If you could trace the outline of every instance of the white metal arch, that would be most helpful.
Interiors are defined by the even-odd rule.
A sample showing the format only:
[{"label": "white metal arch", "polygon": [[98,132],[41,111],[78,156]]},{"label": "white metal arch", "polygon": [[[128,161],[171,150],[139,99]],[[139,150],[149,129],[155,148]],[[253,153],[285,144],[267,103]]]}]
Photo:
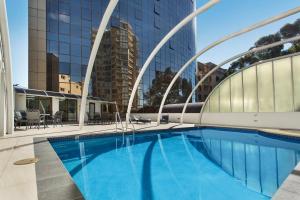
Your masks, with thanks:
[{"label": "white metal arch", "polygon": [[1,92],[0,97],[0,101],[2,105],[0,105],[3,113],[0,115],[1,125],[0,135],[1,135],[3,130],[3,134],[12,134],[14,130],[14,111],[13,86],[12,69],[11,54],[9,36],[9,30],[8,25],[6,8],[6,4],[5,0],[0,0],[0,31],[3,50],[4,58],[2,61],[0,58],[0,65],[2,72],[0,72],[1,77],[0,78],[1,85],[0,92]]},{"label": "white metal arch", "polygon": [[[197,84],[193,89],[190,94],[185,103],[184,106],[183,110],[181,114],[180,123],[183,123],[184,116],[188,103],[190,100],[193,94],[197,89],[205,80],[208,77],[218,69],[226,64],[231,62],[245,55],[257,52],[271,48],[277,46],[287,43],[292,42],[299,40],[300,40],[300,35],[293,37],[288,39],[282,40],[271,44],[258,47],[252,49],[248,51],[241,53],[230,58],[215,67],[206,74]],[[201,109],[202,111],[205,105],[205,104],[204,104],[202,109]]]},{"label": "white metal arch", "polygon": [[150,64],[152,60],[165,43],[176,33],[184,26],[192,20],[198,15],[207,10],[214,5],[220,1],[221,0],[211,0],[203,6],[199,8],[185,18],[172,29],[158,44],[153,50],[147,59],[138,75],[131,93],[128,106],[127,108],[126,119],[126,127],[127,129],[130,117],[130,116],[132,104],[139,84],[141,80],[143,75]]},{"label": "white metal arch", "polygon": [[94,44],[92,48],[91,55],[89,60],[85,77],[84,85],[82,95],[80,111],[80,112],[79,126],[81,130],[84,124],[84,120],[86,105],[87,98],[88,92],[88,88],[95,59],[101,42],[103,35],[108,23],[111,16],[119,0],[110,0],[109,4],[108,5],[104,14],[101,22],[95,39]]},{"label": "white metal arch", "polygon": [[300,7],[298,7],[285,12],[278,15],[262,21],[251,26],[234,33],[228,35],[214,42],[205,48],[200,51],[181,67],[170,83],[162,99],[157,118],[157,123],[159,126],[163,108],[167,97],[172,87],[175,83],[176,81],[188,66],[193,62],[200,56],[212,48],[228,40],[238,36],[264,26],[268,24],[272,23],[281,19],[297,13],[300,12]]}]

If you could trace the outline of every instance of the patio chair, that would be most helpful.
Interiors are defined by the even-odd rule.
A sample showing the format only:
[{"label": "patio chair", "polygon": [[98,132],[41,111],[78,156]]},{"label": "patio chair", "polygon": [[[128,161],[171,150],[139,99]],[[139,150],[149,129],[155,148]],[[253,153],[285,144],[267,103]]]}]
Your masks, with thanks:
[{"label": "patio chair", "polygon": [[93,123],[94,121],[90,114],[88,113],[90,112],[86,112],[87,122],[88,125]]},{"label": "patio chair", "polygon": [[45,127],[45,123],[44,118],[41,118],[40,113],[40,111],[39,110],[29,110],[26,112],[27,120],[27,125],[26,127],[30,126],[29,127],[31,128],[33,126],[37,127],[38,129],[40,128],[40,124],[43,123],[44,123],[44,129]]},{"label": "patio chair", "polygon": [[59,123],[62,127],[63,125],[62,121],[63,115],[63,111],[57,111],[54,115],[54,117],[53,115],[51,119],[52,121],[53,127],[56,127]]},{"label": "patio chair", "polygon": [[95,112],[93,121],[96,123],[96,124],[101,122],[101,116],[99,112]]},{"label": "patio chair", "polygon": [[[22,116],[21,111],[15,111],[14,114],[14,122],[15,130],[17,126],[21,127],[22,123],[25,124],[27,124],[27,118]],[[26,114],[25,115],[26,117]]]},{"label": "patio chair", "polygon": [[111,124],[115,122],[115,115],[112,113],[103,113],[102,116],[102,121],[101,119],[102,123],[103,124]]}]

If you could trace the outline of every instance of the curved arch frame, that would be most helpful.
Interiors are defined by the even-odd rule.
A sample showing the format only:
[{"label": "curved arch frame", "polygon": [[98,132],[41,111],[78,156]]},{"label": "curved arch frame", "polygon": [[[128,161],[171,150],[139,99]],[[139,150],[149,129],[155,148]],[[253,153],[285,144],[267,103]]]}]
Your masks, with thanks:
[{"label": "curved arch frame", "polygon": [[108,5],[104,14],[97,33],[91,53],[85,77],[84,85],[82,95],[80,111],[79,126],[81,130],[84,124],[84,118],[85,114],[87,97],[88,93],[88,88],[94,64],[95,59],[101,42],[103,35],[108,23],[111,16],[119,0],[110,0],[109,4]]},{"label": "curved arch frame", "polygon": [[162,99],[157,118],[157,125],[161,124],[160,123],[160,119],[162,114],[163,107],[169,93],[176,81],[188,66],[193,62],[200,56],[209,50],[218,45],[226,41],[246,33],[264,26],[289,16],[297,13],[300,12],[300,7],[298,7],[285,12],[278,15],[262,21],[251,26],[241,30],[237,32],[232,33],[214,42],[205,48],[200,51],[181,67],[180,69],[170,83]]},{"label": "curved arch frame", "polygon": [[203,6],[199,8],[186,17],[173,28],[156,46],[151,53],[147,59],[138,75],[131,93],[127,109],[126,118],[126,130],[127,128],[129,123],[131,110],[134,98],[140,82],[146,70],[155,56],[165,43],[175,34],[184,26],[200,14],[204,12],[214,5],[220,1],[221,0],[211,0]]},{"label": "curved arch frame", "polygon": [[[197,84],[193,89],[186,101],[184,105],[183,112],[182,110],[180,121],[181,125],[183,122],[184,116],[188,103],[190,100],[193,94],[198,88],[206,79],[208,77],[218,69],[227,64],[245,55],[257,52],[271,48],[277,46],[287,43],[292,42],[299,40],[300,40],[300,35],[287,39],[283,40],[267,45],[262,46],[260,47],[254,48],[248,51],[241,53],[230,58],[215,67],[206,74]],[[205,103],[201,109],[200,118],[204,107],[205,107],[206,103]],[[212,94],[215,89],[210,93]],[[208,97],[205,102],[207,102]],[[218,84],[217,88],[219,86]]]},{"label": "curved arch frame", "polygon": [[[7,113],[5,117],[5,111],[1,118],[6,118],[6,121],[4,125],[4,130],[3,135],[8,134],[13,134],[14,130],[14,97],[13,99],[14,93],[13,84],[12,71],[11,50],[10,48],[9,31],[6,8],[6,4],[5,0],[0,0],[0,29],[2,30],[1,35],[3,46],[4,60],[1,61],[3,61],[5,65],[4,76],[4,84],[3,84],[6,90],[6,95],[2,93],[1,92],[2,98],[5,98],[4,102],[6,102],[7,109]],[[2,67],[1,64],[0,62],[0,67]],[[0,134],[1,136],[1,132],[0,130]]]}]

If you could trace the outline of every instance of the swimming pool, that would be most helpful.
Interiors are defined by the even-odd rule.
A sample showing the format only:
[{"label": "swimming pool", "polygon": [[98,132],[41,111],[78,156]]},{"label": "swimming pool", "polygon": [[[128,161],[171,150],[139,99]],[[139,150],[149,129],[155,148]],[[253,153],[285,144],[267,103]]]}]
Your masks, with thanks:
[{"label": "swimming pool", "polygon": [[76,138],[71,138],[48,139],[86,200],[113,199],[136,200],[167,199],[194,199],[217,200],[228,199],[233,200],[237,199],[250,200],[270,199],[277,189],[292,170],[300,159],[300,140],[276,136],[256,131],[216,128],[194,128],[166,131],[155,131],[126,136],[124,142],[121,136],[91,136]]}]

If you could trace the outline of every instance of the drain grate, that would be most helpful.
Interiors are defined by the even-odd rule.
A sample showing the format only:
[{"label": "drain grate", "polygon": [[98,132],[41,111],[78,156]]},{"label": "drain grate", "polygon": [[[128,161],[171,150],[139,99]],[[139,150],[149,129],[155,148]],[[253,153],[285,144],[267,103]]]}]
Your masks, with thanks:
[{"label": "drain grate", "polygon": [[25,165],[35,163],[36,163],[40,160],[38,158],[34,157],[35,158],[30,158],[19,160],[15,162],[14,161],[14,165]]}]

